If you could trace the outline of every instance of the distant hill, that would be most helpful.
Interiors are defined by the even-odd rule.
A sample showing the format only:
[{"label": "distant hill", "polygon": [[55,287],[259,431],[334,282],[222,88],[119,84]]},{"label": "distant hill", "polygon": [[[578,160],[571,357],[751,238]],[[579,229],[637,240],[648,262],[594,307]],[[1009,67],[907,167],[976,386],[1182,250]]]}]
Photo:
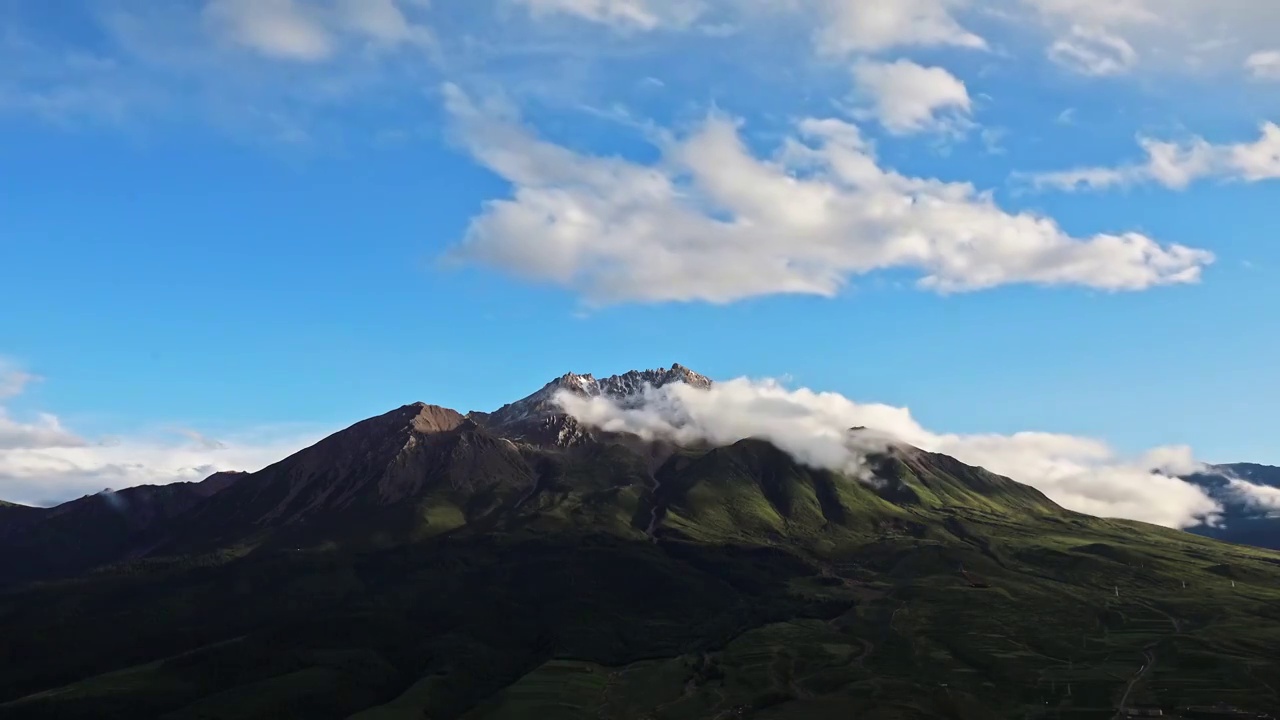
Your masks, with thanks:
[{"label": "distant hill", "polygon": [[946,456],[898,446],[871,459],[869,480],[807,467],[768,442],[752,438],[723,446],[683,446],[594,430],[562,414],[551,399],[558,390],[629,399],[648,385],[681,382],[705,389],[711,381],[679,365],[607,378],[568,374],[496,412],[466,414],[419,402],[364,420],[254,474],[218,475],[200,483],[100,493],[51,509],[0,506],[0,673],[0,718],[110,718],[509,719],[531,718],[724,719],[1112,717],[1119,699],[1150,706],[1234,704],[1257,711],[1280,708],[1280,555],[1140,523],[1097,519],[1064,510],[1030,487]]},{"label": "distant hill", "polygon": [[1280,550],[1280,506],[1270,509],[1253,504],[1232,488],[1231,479],[1242,479],[1254,484],[1280,489],[1280,467],[1276,467],[1246,463],[1211,466],[1206,472],[1184,478],[1201,486],[1224,507],[1222,523],[1212,526],[1204,525],[1190,529],[1194,533],[1228,542]]},{"label": "distant hill", "polygon": [[246,473],[216,473],[200,483],[178,483],[162,486],[142,486],[116,491],[105,490],[52,508],[33,508],[8,504],[0,507],[0,583],[76,574],[147,551],[156,540],[156,533],[171,532],[169,523],[198,504],[231,485]]}]

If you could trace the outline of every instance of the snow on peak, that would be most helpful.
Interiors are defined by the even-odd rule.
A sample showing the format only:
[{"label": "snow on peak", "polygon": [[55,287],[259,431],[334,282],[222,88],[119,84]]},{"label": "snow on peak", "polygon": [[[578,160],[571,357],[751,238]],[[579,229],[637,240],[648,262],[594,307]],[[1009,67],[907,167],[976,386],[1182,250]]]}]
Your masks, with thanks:
[{"label": "snow on peak", "polygon": [[646,386],[661,387],[679,381],[704,390],[712,385],[711,380],[677,363],[668,369],[636,370],[598,380],[591,374],[568,373],[552,381],[530,396],[505,406],[488,416],[486,424],[496,427],[542,418],[562,412],[554,396],[561,390],[566,390],[589,397],[604,396],[623,398],[638,395]]}]

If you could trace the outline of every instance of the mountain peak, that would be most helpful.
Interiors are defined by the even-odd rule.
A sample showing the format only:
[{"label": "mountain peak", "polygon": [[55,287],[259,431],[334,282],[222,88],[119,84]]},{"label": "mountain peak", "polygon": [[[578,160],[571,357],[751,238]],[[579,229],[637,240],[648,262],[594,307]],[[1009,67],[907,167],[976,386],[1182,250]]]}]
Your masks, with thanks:
[{"label": "mountain peak", "polygon": [[712,384],[711,380],[678,363],[674,363],[668,368],[633,370],[598,380],[593,374],[567,373],[553,380],[532,395],[505,406],[486,416],[486,426],[499,427],[532,422],[541,422],[548,418],[563,413],[555,398],[559,391],[564,390],[588,397],[602,396],[620,399],[634,396],[643,392],[646,387],[658,388],[676,383],[683,383],[699,389],[708,389]]}]

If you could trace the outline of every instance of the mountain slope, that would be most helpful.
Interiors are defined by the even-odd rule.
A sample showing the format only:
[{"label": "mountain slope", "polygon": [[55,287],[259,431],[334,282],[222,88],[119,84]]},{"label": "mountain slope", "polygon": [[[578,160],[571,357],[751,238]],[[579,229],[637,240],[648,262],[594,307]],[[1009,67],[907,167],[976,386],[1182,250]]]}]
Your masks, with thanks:
[{"label": "mountain slope", "polygon": [[119,560],[146,546],[150,534],[232,485],[242,477],[243,473],[216,473],[200,483],[179,483],[163,486],[141,486],[118,491],[105,491],[51,508],[30,508],[10,505],[0,508],[0,585],[26,579],[53,577],[87,571],[100,564]]},{"label": "mountain slope", "polygon": [[[1219,523],[1212,525],[1203,525],[1190,529],[1193,533],[1233,543],[1280,550],[1280,468],[1256,464],[1240,463],[1208,467],[1206,471],[1183,478],[1202,487],[1223,506],[1224,512]],[[1276,497],[1269,506],[1252,499],[1232,484],[1237,480],[1243,480],[1257,486],[1277,489]]]},{"label": "mountain slope", "polygon": [[[1119,698],[1167,707],[1228,702],[1258,710],[1280,707],[1280,555],[1132,522],[1101,520],[1062,510],[1034,489],[942,455],[899,446],[869,460],[871,477],[861,479],[806,467],[766,441],[748,439],[723,447],[684,447],[582,429],[558,412],[544,388],[514,410],[468,415],[419,403],[361,422],[154,523],[92,575],[0,593],[0,718],[465,718],[469,720],[520,718],[885,718],[1112,717]],[[567,376],[546,386],[634,398],[639,386],[630,381]],[[700,378],[678,366],[653,378]]]},{"label": "mountain slope", "polygon": [[371,543],[397,542],[451,530],[503,506],[511,506],[534,489],[536,472],[513,442],[492,434],[458,412],[418,402],[361,422],[252,475],[187,514],[158,552],[167,553],[234,546],[251,546],[264,541],[276,546],[335,541]]}]

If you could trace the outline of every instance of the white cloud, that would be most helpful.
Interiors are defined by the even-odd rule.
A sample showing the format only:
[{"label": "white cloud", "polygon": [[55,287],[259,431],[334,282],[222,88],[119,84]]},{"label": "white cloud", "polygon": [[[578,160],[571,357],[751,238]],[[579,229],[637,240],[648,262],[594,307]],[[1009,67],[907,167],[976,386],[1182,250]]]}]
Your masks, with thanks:
[{"label": "white cloud", "polygon": [[231,41],[248,47],[265,55],[277,58],[302,61],[314,61],[326,59],[333,53],[333,39],[312,10],[291,0],[211,0],[204,10],[206,20],[214,31]]},{"label": "white cloud", "polygon": [[34,422],[19,422],[9,417],[6,409],[0,406],[0,453],[12,450],[32,449],[41,450],[56,448],[71,448],[85,446],[87,442],[64,429],[56,416],[40,414]]},{"label": "white cloud", "polygon": [[1183,142],[1167,142],[1141,137],[1139,142],[1146,155],[1145,162],[1115,167],[1088,167],[1062,171],[1025,175],[1035,187],[1068,190],[1091,189],[1095,190],[1149,183],[1156,183],[1172,189],[1183,190],[1198,180],[1209,178],[1254,182],[1280,178],[1280,125],[1268,122],[1261,126],[1259,139],[1253,142],[1215,145],[1199,137]]},{"label": "white cloud", "polygon": [[1257,51],[1245,60],[1245,67],[1252,77],[1259,80],[1274,81],[1280,81],[1280,50]]},{"label": "white cloud", "polygon": [[536,19],[564,15],[627,30],[696,30],[713,35],[724,35],[725,27],[738,28],[737,24],[699,24],[699,20],[718,15],[749,23],[770,22],[779,12],[785,16],[802,17],[814,27],[813,40],[816,51],[824,55],[843,56],[858,53],[875,53],[899,47],[924,47],[955,46],[979,49],[987,47],[984,39],[964,28],[955,16],[955,12],[970,5],[968,0],[773,0],[750,0],[744,3],[725,0],[510,0],[528,8]]},{"label": "white cloud", "polygon": [[0,400],[17,396],[23,393],[29,384],[42,380],[37,376],[26,372],[0,358]]},{"label": "white cloud", "polygon": [[1090,75],[1114,75],[1143,68],[1161,72],[1238,71],[1241,57],[1268,49],[1280,29],[1280,14],[1272,4],[1253,0],[1035,0],[1019,0],[1009,13],[1015,25],[1027,26],[1018,6],[1031,12],[1031,18],[1050,34],[1050,55],[1065,66]]},{"label": "white cloud", "polygon": [[[15,447],[0,443],[0,498],[13,502],[44,505],[59,503],[108,488],[119,489],[147,484],[156,485],[202,480],[215,472],[227,470],[257,471],[319,440],[322,434],[289,432],[265,428],[222,441],[184,441],[171,436],[142,436],[72,445],[63,440],[41,445],[38,438]],[[0,418],[0,439],[3,435],[3,422]]]},{"label": "white cloud", "polygon": [[394,46],[403,43],[425,43],[431,41],[431,34],[425,26],[412,23],[397,4],[396,0],[339,0],[336,6],[340,27],[348,27],[351,31],[385,44]]},{"label": "white cloud", "polygon": [[360,39],[392,47],[406,43],[425,45],[431,41],[431,33],[425,26],[411,22],[396,0],[324,0],[320,2],[300,2],[296,0],[210,0],[203,10],[203,18],[209,30],[223,39],[248,48],[270,58],[303,62],[314,62],[332,59],[342,43]]},{"label": "white cloud", "polygon": [[1085,75],[1102,76],[1121,74],[1131,69],[1137,60],[1137,52],[1125,39],[1098,28],[1075,26],[1069,33],[1053,42],[1048,51],[1049,57],[1055,62]]},{"label": "white cloud", "polygon": [[[907,60],[899,60],[891,63],[866,61],[855,64],[853,71],[855,82],[862,93],[871,100],[875,115],[883,126],[894,134],[906,134],[930,130],[945,129],[955,125],[956,115],[967,115],[971,109],[971,100],[965,84],[945,69],[938,67],[925,67]],[[949,110],[951,117],[944,115]]]},{"label": "white cloud", "polygon": [[823,18],[816,36],[818,50],[824,54],[837,55],[880,52],[897,47],[913,46],[917,47],[950,46],[978,49],[986,48],[986,40],[962,27],[953,11],[969,4],[963,0],[893,0],[889,2],[874,0],[818,0],[823,12]]},{"label": "white cloud", "polygon": [[939,292],[969,291],[1009,284],[1078,285],[1119,292],[1196,281],[1212,254],[1180,245],[1164,246],[1138,233],[1104,234],[1081,240],[1066,233],[1050,217],[1001,210],[990,195],[965,184],[905,176],[882,167],[856,126],[837,120],[804,120],[769,159],[758,157],[747,148],[734,121],[714,114],[688,135],[663,142],[663,159],[653,165],[587,155],[538,139],[519,126],[477,109],[458,89],[450,87],[445,94],[463,141],[478,160],[513,185],[511,198],[489,201],[451,257],[491,265],[531,279],[573,287],[593,303],[696,300],[724,303],[754,296],[788,293],[834,296],[851,277],[886,268],[909,268],[923,273],[919,286]]},{"label": "white cloud", "polygon": [[1228,481],[1228,491],[1237,499],[1251,509],[1272,512],[1280,511],[1280,489],[1274,487],[1252,483],[1243,479],[1233,478]]},{"label": "white cloud", "polygon": [[686,28],[702,15],[706,8],[704,3],[697,0],[513,0],[526,6],[535,18],[557,15],[575,16],[585,20],[621,28],[630,28],[642,30],[655,30],[661,28]]},{"label": "white cloud", "polygon": [[[310,429],[284,428],[260,428],[218,441],[188,429],[155,435],[138,435],[125,438],[90,440],[67,429],[54,414],[40,413],[31,421],[14,420],[0,405],[0,500],[25,504],[50,505],[107,488],[120,489],[139,485],[201,480],[219,470],[258,470],[314,443],[324,435]],[[19,393],[24,381],[16,385],[10,397]],[[7,375],[0,371],[0,385]]]},{"label": "white cloud", "polygon": [[[838,394],[789,389],[775,381],[738,379],[701,390],[679,383],[645,391],[639,403],[625,404],[607,397],[583,397],[563,392],[557,397],[567,412],[591,426],[684,442],[703,440],[722,446],[748,437],[768,440],[804,464],[858,474],[868,453],[883,449],[887,439],[955,457],[1035,487],[1066,508],[1094,515],[1133,519],[1173,527],[1190,527],[1219,514],[1221,507],[1199,487],[1178,479],[1174,474],[1199,466],[1186,448],[1157,448],[1143,457],[1125,460],[1101,441],[1069,435],[1030,432],[1007,435],[964,435],[933,432],[920,425],[906,408],[854,402]],[[873,435],[848,432],[855,427],[867,427]]]}]

